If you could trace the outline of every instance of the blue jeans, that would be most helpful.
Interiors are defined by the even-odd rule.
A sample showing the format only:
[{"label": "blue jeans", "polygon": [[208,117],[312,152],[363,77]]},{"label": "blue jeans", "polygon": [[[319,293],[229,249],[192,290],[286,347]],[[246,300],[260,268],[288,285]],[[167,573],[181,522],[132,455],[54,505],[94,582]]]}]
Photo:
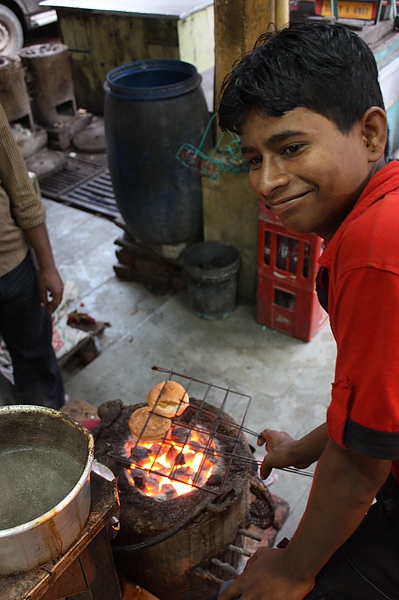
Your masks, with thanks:
[{"label": "blue jeans", "polygon": [[16,404],[40,405],[58,409],[64,404],[64,388],[56,357],[52,347],[52,324],[50,315],[40,304],[40,300],[37,279],[37,274],[29,252],[26,257],[19,266],[9,273],[0,278],[0,333],[11,356],[13,366],[15,386],[14,393]]}]

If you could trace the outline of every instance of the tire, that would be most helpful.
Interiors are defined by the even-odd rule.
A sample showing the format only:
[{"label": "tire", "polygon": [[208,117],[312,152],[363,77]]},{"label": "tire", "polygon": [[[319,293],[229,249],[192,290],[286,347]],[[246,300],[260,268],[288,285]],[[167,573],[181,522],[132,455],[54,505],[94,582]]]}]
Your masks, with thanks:
[{"label": "tire", "polygon": [[14,56],[18,55],[23,46],[24,40],[24,35],[22,26],[17,16],[10,9],[3,5],[0,5],[0,55],[7,56]]}]

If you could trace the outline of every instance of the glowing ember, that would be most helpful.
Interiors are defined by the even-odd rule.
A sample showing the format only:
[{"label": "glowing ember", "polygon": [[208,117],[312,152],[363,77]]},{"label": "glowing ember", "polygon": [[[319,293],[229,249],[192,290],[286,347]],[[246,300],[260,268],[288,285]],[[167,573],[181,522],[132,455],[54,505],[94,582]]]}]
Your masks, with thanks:
[{"label": "glowing ember", "polygon": [[130,438],[125,445],[126,456],[132,461],[132,465],[127,471],[129,482],[146,495],[169,499],[188,493],[195,487],[201,487],[207,482],[211,475],[218,456],[215,445],[209,438],[205,431],[192,430],[178,426],[173,426],[167,438],[158,442],[142,441],[138,444],[134,438]]}]

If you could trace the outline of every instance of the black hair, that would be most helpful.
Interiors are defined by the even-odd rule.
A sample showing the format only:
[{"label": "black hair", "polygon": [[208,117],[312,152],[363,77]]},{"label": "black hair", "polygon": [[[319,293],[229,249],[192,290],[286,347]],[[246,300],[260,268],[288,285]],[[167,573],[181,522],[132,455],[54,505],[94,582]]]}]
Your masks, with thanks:
[{"label": "black hair", "polygon": [[317,22],[300,23],[295,22],[283,29],[271,31],[260,36],[253,49],[238,60],[223,82],[218,112],[220,128],[241,135],[241,129],[250,112],[254,109],[271,116],[280,116],[298,107],[307,108],[328,118],[344,133],[348,133],[370,107],[377,106],[385,110],[381,91],[378,80],[378,71],[374,55],[368,46],[359,36],[342,25]]}]

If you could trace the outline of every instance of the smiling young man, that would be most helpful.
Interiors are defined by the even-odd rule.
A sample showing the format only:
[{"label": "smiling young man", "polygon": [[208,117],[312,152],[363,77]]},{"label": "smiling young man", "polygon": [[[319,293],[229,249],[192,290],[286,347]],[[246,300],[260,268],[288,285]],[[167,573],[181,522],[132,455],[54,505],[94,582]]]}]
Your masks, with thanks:
[{"label": "smiling young man", "polygon": [[241,135],[244,155],[250,166],[249,177],[253,189],[288,230],[295,235],[315,233],[327,242],[317,280],[319,298],[328,313],[337,348],[335,375],[326,422],[300,440],[295,440],[286,433],[265,429],[262,434],[267,452],[261,470],[265,478],[273,467],[295,466],[302,468],[317,460],[317,466],[306,510],[294,535],[284,550],[264,548],[257,551],[238,580],[220,595],[220,600],[230,600],[239,596],[242,600],[374,600],[399,598],[399,171],[399,162],[386,160],[388,128],[375,60],[369,48],[357,35],[342,26],[320,23],[295,23],[285,29],[262,36],[253,50],[238,61],[224,83],[219,110],[220,127]]}]

